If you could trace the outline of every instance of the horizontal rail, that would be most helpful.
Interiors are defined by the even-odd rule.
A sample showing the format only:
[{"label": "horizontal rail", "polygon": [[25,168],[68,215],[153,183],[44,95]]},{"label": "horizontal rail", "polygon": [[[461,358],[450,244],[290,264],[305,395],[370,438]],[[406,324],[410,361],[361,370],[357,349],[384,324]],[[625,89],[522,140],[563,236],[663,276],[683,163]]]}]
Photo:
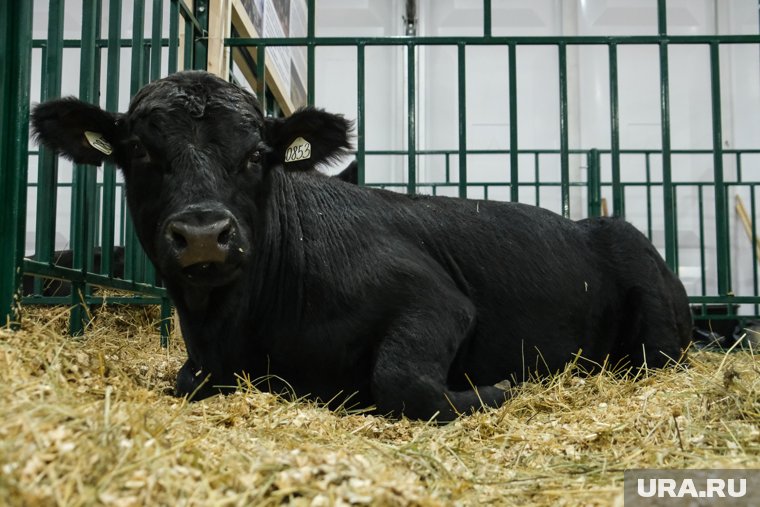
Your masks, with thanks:
[{"label": "horizontal rail", "polygon": [[646,35],[624,36],[486,36],[445,37],[436,36],[426,37],[391,36],[381,37],[341,37],[245,38],[225,38],[224,44],[231,47],[260,46],[310,46],[407,45],[507,45],[512,44],[525,45],[658,45],[663,43],[679,45],[710,44],[760,44],[760,35],[746,35]]},{"label": "horizontal rail", "polygon": [[[78,39],[65,39],[63,42],[63,48],[82,48],[82,41]],[[34,39],[32,42],[32,48],[44,48],[48,47],[48,42],[44,39]],[[95,40],[95,47],[101,49],[109,47],[109,40],[101,38]],[[133,43],[132,39],[120,39],[118,42],[118,47],[127,48],[132,47]],[[168,38],[161,38],[159,44],[163,47],[169,47],[170,42]],[[147,48],[152,46],[152,41],[146,39],[142,44],[142,46]]]},{"label": "horizontal rail", "polygon": [[167,297],[166,289],[159,287],[155,287],[151,285],[132,281],[113,278],[109,276],[59,266],[32,260],[32,259],[25,258],[23,262],[23,271],[25,274],[34,275],[68,281],[75,283],[85,283],[101,287],[140,293],[160,297]]}]

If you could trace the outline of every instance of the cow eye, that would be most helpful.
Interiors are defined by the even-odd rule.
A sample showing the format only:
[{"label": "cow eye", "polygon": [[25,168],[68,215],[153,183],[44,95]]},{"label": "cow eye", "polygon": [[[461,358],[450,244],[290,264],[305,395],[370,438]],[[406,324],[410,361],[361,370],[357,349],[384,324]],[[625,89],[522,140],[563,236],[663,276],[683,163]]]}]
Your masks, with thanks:
[{"label": "cow eye", "polygon": [[260,163],[262,158],[262,154],[261,150],[255,150],[251,155],[249,159],[250,163],[256,164]]},{"label": "cow eye", "polygon": [[133,159],[137,159],[145,157],[147,153],[142,144],[139,140],[134,140],[129,144],[131,144],[130,149]]}]

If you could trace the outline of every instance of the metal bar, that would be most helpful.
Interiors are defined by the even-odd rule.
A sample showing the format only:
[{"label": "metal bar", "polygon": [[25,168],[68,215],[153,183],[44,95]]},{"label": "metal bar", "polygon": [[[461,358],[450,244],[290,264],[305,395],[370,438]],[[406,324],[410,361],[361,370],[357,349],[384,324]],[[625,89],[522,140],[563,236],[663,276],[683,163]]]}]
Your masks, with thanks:
[{"label": "metal bar", "polygon": [[483,0],[483,33],[484,37],[491,37],[492,33],[492,19],[491,4],[491,0]]},{"label": "metal bar", "polygon": [[[647,232],[649,240],[652,241],[652,205],[651,182],[651,158],[649,153],[645,153],[645,158],[646,197],[647,203]],[[620,200],[622,206],[623,202],[622,193],[621,192]]]},{"label": "metal bar", "polygon": [[366,147],[365,132],[365,46],[360,44],[357,47],[357,144],[357,151],[356,156],[358,168],[358,185],[364,185],[366,177],[365,170],[365,151]]},{"label": "metal bar", "polygon": [[416,191],[416,101],[415,45],[410,42],[407,46],[407,116],[408,120],[407,127],[407,142],[408,156],[407,179],[407,194],[416,194]]},{"label": "metal bar", "polygon": [[457,45],[458,53],[458,95],[459,143],[459,179],[458,194],[460,198],[467,198],[467,125],[466,102],[466,48],[465,44],[461,43]]},{"label": "metal bar", "polygon": [[169,39],[168,64],[168,73],[171,74],[177,72],[178,68],[179,46],[179,6],[177,0],[170,0],[169,13]]},{"label": "metal bar", "polygon": [[196,17],[192,11],[187,5],[184,0],[179,0],[178,4],[182,17],[193,26],[189,31],[191,33],[195,32],[202,33],[204,28]]},{"label": "metal bar", "polygon": [[[144,53],[142,49],[144,45],[144,17],[145,11],[144,0],[134,0],[133,12],[132,33],[131,69],[130,86],[130,96],[134,96],[145,83],[145,78],[143,74],[144,62]],[[125,279],[134,280],[139,272],[139,262],[138,257],[139,247],[132,220],[128,213],[124,213],[124,237],[125,255],[124,275]]]},{"label": "metal bar", "polygon": [[[115,240],[116,170],[113,162],[106,162],[103,171],[103,213],[101,219],[102,229],[101,254],[101,273],[109,275],[113,274],[113,247]],[[122,0],[110,0],[109,7],[109,25],[108,32],[109,42],[107,58],[106,109],[113,112],[117,112],[119,105],[119,83],[120,55],[121,49],[118,44],[121,30],[121,20]]]},{"label": "metal bar", "polygon": [[588,152],[587,157],[588,213],[588,217],[596,217],[601,216],[601,186],[599,150],[593,149]]},{"label": "metal bar", "polygon": [[716,242],[717,277],[719,295],[728,295],[731,291],[731,286],[729,236],[729,227],[727,195],[724,179],[723,163],[721,102],[719,45],[713,42],[710,46],[711,88],[712,121],[715,198]]},{"label": "metal bar", "polygon": [[147,284],[130,281],[111,278],[107,276],[59,266],[28,259],[23,259],[23,271],[29,274],[70,281],[78,283],[110,288],[126,291],[162,297],[166,297],[166,292],[164,288],[154,286]]},{"label": "metal bar", "polygon": [[657,14],[658,32],[659,36],[667,36],[667,0],[657,0]]},{"label": "metal bar", "polygon": [[[479,36],[463,36],[459,37],[439,36],[430,36],[414,37],[415,45],[455,45],[461,43],[469,46],[480,45],[500,45],[504,46],[514,43],[518,45],[596,45],[607,46],[611,44],[622,45],[656,45],[663,41],[663,35],[639,35],[637,36],[493,36],[486,38]],[[410,37],[389,36],[381,37],[329,37],[229,38],[224,39],[224,45],[232,47],[268,45],[287,46],[305,46],[311,43],[318,46],[354,46],[359,43],[366,45],[403,46],[409,43]],[[667,41],[672,44],[701,45],[717,42],[724,44],[760,44],[760,35],[667,35]]]},{"label": "metal bar", "polygon": [[[752,245],[758,245],[758,239],[756,221],[756,196],[755,185],[750,186],[750,205],[752,232]],[[759,261],[756,248],[753,251],[753,294],[758,297],[758,263]],[[754,306],[754,315],[760,315],[760,308],[757,303]]]},{"label": "metal bar", "polygon": [[613,44],[609,46],[609,68],[610,90],[610,112],[611,134],[611,160],[612,182],[612,207],[614,216],[625,217],[624,213],[620,173],[620,146],[618,76],[617,51],[617,45]]},{"label": "metal bar", "polygon": [[260,45],[257,49],[257,59],[256,63],[257,67],[257,89],[256,91],[263,113],[267,112],[266,103],[266,77],[265,52],[266,48]]},{"label": "metal bar", "polygon": [[566,45],[562,42],[558,47],[559,59],[559,69],[560,135],[560,153],[561,175],[561,205],[562,215],[569,218],[570,214],[569,179],[568,126],[567,68]]},{"label": "metal bar", "polygon": [[[35,253],[37,260],[51,262],[55,243],[57,197],[58,157],[52,150],[40,146],[40,157],[38,161],[38,187],[36,209]],[[65,4],[64,0],[50,0],[49,4],[47,37],[48,45],[45,49],[42,70],[43,84],[41,92],[41,101],[59,97],[61,92],[61,86],[63,47],[64,14]],[[41,291],[41,286],[39,282],[35,282],[35,292]]]},{"label": "metal bar", "polygon": [[315,17],[315,0],[307,0],[307,60],[307,105],[314,105],[315,97],[315,46],[314,41],[316,37],[315,30],[315,26],[316,22]]},{"label": "metal bar", "polygon": [[185,18],[183,52],[183,69],[189,69],[193,68],[193,63],[194,37],[193,24],[186,19]]},{"label": "metal bar", "polygon": [[510,181],[512,184],[510,188],[510,200],[513,202],[519,202],[519,173],[518,160],[519,156],[518,149],[518,121],[517,84],[516,45],[512,42],[509,46],[509,96],[510,146],[509,154],[510,158]]},{"label": "metal bar", "polygon": [[152,17],[151,47],[150,60],[150,81],[158,79],[161,74],[161,40],[163,20],[163,0],[153,0]]},{"label": "metal bar", "polygon": [[[81,39],[63,39],[63,48],[68,49],[77,49],[81,48]],[[47,47],[47,39],[34,39],[32,42],[32,47],[38,49]],[[95,44],[96,48],[106,48],[110,45],[108,39],[100,37],[96,39]],[[119,39],[119,46],[123,48],[132,48],[132,39]],[[170,42],[168,38],[162,38],[160,41],[160,47],[170,47]]]},{"label": "metal bar", "polygon": [[0,139],[0,191],[3,207],[0,211],[0,240],[2,244],[0,251],[0,325],[18,321],[16,310],[16,292],[21,280],[20,266],[24,255],[27,169],[28,127],[31,63],[32,2],[0,2],[0,41],[5,55],[0,60],[2,74],[0,78],[0,130],[3,134]]},{"label": "metal bar", "polygon": [[705,249],[704,202],[703,186],[698,186],[698,201],[699,223],[700,262],[701,284],[701,293],[703,296],[707,294],[706,283],[706,272]]},{"label": "metal bar", "polygon": [[194,37],[193,68],[197,70],[205,70],[207,66],[208,51],[207,44],[207,39],[209,20],[208,10],[209,4],[209,0],[195,0],[195,8],[196,16],[199,26]]},{"label": "metal bar", "polygon": [[[75,163],[72,182],[71,220],[72,269],[85,272],[91,270],[91,258],[93,249],[90,224],[94,221],[92,211],[94,207],[94,195],[88,191],[93,185],[94,171],[91,167]],[[97,100],[95,85],[96,50],[95,43],[99,18],[96,0],[82,0],[82,49],[80,55],[80,75],[79,98],[91,104]],[[72,307],[70,315],[69,328],[71,336],[77,336],[83,334],[87,321],[87,310],[81,301],[87,290],[86,282],[72,281],[71,300]]]},{"label": "metal bar", "polygon": [[[668,43],[664,38],[659,43],[660,85],[662,157],[663,201],[665,244],[665,261],[674,272],[678,274],[677,257],[677,251],[675,245],[675,237],[676,233],[674,217],[675,211],[673,207],[674,193],[672,182],[671,159],[670,117],[669,96],[668,44]],[[658,24],[661,35],[664,35],[664,27],[666,27],[665,12],[665,0],[658,0]]]},{"label": "metal bar", "polygon": [[[110,297],[98,296],[86,296],[83,301],[85,305],[99,307],[105,305],[158,305],[162,303],[163,298],[146,296],[114,296]],[[67,306],[70,301],[70,297],[46,296],[27,296],[20,299],[23,305],[48,305]]]},{"label": "metal bar", "polygon": [[540,206],[540,165],[539,154],[535,152],[534,157],[534,182],[533,182],[535,189],[535,206]]}]

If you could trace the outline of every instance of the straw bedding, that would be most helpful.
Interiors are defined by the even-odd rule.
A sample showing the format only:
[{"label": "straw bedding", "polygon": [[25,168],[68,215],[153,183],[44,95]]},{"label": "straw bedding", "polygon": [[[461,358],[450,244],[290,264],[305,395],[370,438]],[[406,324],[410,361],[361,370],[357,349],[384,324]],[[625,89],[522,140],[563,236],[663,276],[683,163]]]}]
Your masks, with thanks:
[{"label": "straw bedding", "polygon": [[348,413],[334,413],[308,402],[288,402],[248,386],[233,395],[190,404],[167,395],[185,354],[176,338],[168,349],[159,348],[155,309],[101,310],[83,338],[66,337],[67,309],[25,309],[20,330],[0,329],[0,503],[15,505],[306,505],[622,505],[623,470],[637,468],[760,468],[760,363],[751,350],[726,354],[695,352],[689,370],[649,372],[637,383],[607,374],[583,378],[568,371],[543,382],[522,385],[502,408],[467,416],[445,426]]}]

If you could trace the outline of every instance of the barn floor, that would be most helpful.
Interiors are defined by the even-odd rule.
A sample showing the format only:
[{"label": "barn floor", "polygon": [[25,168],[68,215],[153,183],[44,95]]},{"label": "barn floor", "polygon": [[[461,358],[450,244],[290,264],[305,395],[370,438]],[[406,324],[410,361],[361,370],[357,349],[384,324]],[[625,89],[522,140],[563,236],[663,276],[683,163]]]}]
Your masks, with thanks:
[{"label": "barn floor", "polygon": [[622,505],[623,470],[635,468],[760,468],[760,359],[748,352],[725,354],[696,352],[688,371],[659,371],[636,383],[605,375],[585,378],[564,374],[542,384],[525,385],[502,409],[469,416],[443,427],[403,420],[396,422],[370,416],[333,413],[307,403],[289,403],[253,390],[190,404],[166,395],[184,356],[177,339],[168,350],[160,348],[153,323],[158,314],[151,310],[101,311],[84,339],[66,338],[66,309],[26,309],[21,330],[0,329],[0,503],[14,505],[313,505]]}]

